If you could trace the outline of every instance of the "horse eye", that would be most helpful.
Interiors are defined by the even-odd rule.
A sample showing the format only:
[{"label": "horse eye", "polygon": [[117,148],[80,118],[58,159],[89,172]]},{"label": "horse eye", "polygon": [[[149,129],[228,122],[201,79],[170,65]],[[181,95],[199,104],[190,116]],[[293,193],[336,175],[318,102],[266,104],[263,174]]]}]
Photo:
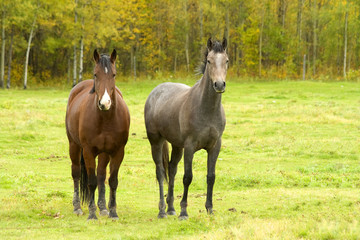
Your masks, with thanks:
[{"label": "horse eye", "polygon": [[113,74],[113,77],[117,76],[115,75],[117,74]]},{"label": "horse eye", "polygon": [[94,75],[95,79],[97,76],[95,73]]},{"label": "horse eye", "polygon": [[229,62],[229,60],[226,60],[227,65]]},{"label": "horse eye", "polygon": [[207,63],[210,64],[210,62],[211,61],[207,60]]}]

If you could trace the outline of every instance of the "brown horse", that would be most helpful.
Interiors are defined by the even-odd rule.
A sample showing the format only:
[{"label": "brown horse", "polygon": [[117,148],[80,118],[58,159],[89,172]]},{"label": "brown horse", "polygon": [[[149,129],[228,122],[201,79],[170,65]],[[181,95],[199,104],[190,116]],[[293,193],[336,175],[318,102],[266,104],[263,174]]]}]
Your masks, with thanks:
[{"label": "brown horse", "polygon": [[[74,183],[74,194],[73,198],[74,214],[83,215],[80,204],[79,189],[79,181],[81,182],[80,193],[82,196],[82,200],[89,203],[89,215],[88,219],[97,219],[96,214],[96,206],[94,200],[95,189],[98,185],[99,198],[98,199],[98,206],[100,210],[100,215],[109,215],[110,218],[119,219],[116,210],[116,191],[118,184],[118,171],[124,156],[124,149],[128,139],[130,120],[129,111],[120,91],[115,85],[115,79],[116,71],[115,67],[116,51],[114,50],[110,56],[102,54],[101,57],[95,49],[94,54],[94,59],[96,64],[94,70],[94,80],[87,80],[80,83],[72,89],[69,96],[66,114],[66,129],[69,142],[69,150],[72,163],[72,175]],[[108,205],[109,212],[106,207],[105,194],[105,189],[106,167],[110,161],[110,175],[109,179],[110,193],[110,197]],[[98,165],[97,170],[95,158],[98,156]]]}]

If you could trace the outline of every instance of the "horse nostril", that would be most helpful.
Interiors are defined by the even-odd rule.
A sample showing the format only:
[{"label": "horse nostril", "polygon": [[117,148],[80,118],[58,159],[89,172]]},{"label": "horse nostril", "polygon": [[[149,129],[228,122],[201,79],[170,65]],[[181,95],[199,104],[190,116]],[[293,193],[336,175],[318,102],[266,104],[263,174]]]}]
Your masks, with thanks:
[{"label": "horse nostril", "polygon": [[214,86],[217,87],[217,83],[215,82]]},{"label": "horse nostril", "polygon": [[226,82],[224,80],[223,84],[224,82],[224,88],[226,86]]}]

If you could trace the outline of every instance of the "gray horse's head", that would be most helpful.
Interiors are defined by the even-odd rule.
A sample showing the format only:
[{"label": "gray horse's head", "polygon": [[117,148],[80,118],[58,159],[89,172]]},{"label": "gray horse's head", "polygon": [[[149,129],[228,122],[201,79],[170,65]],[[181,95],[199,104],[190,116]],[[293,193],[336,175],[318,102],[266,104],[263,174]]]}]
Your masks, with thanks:
[{"label": "gray horse's head", "polygon": [[225,37],[222,42],[216,41],[212,41],[210,37],[207,42],[206,60],[204,68],[204,74],[208,74],[208,76],[212,82],[212,86],[217,93],[221,93],[225,92],[226,83],[225,83],[229,60],[226,51],[227,41]]}]

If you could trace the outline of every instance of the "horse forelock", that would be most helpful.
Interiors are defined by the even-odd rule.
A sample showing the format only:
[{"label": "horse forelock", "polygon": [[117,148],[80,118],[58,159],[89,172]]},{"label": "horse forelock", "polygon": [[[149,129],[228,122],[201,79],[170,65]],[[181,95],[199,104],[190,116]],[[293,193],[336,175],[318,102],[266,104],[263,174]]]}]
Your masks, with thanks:
[{"label": "horse forelock", "polygon": [[101,56],[99,62],[105,73],[109,73],[108,72],[112,73],[112,64],[110,58],[107,54],[101,54]]}]

